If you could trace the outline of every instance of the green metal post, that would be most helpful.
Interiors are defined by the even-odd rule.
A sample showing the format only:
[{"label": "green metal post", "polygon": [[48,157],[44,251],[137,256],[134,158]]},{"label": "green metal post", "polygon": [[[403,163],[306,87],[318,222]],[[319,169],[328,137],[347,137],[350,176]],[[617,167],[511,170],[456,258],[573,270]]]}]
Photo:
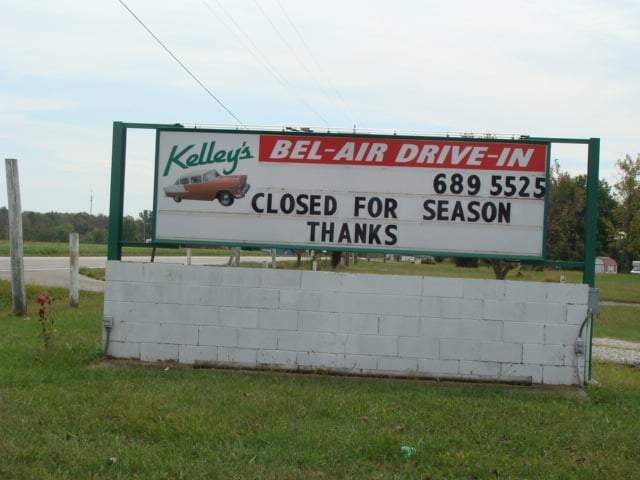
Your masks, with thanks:
[{"label": "green metal post", "polygon": [[126,153],[126,134],[127,128],[123,122],[114,122],[113,127],[112,150],[111,182],[108,243],[107,260],[121,260],[122,250],[121,244],[124,204],[124,189]]},{"label": "green metal post", "polygon": [[583,282],[595,288],[595,269],[597,226],[598,193],[599,185],[599,167],[600,145],[600,139],[596,138],[590,138],[588,145],[588,162],[586,210],[585,247],[585,264],[583,274]]},{"label": "green metal post", "polygon": [[[593,289],[595,286],[595,269],[597,226],[598,193],[599,187],[599,171],[600,139],[596,138],[590,138],[588,145],[587,194],[585,240],[585,263],[583,273],[583,282],[587,284]],[[594,316],[592,312],[590,324],[590,341],[588,347],[588,356],[589,360],[587,376],[588,380],[592,378],[592,344],[593,340]]]}]

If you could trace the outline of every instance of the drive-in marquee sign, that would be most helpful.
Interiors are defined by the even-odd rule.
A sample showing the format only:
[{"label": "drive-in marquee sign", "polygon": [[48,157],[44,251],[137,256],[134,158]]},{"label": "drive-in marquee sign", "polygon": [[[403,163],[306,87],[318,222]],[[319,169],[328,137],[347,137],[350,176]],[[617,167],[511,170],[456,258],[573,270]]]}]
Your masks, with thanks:
[{"label": "drive-in marquee sign", "polygon": [[298,133],[187,129],[157,129],[154,242],[229,245],[468,255],[504,258],[544,259],[547,172],[550,147],[549,142],[528,140],[460,139],[429,137]]}]

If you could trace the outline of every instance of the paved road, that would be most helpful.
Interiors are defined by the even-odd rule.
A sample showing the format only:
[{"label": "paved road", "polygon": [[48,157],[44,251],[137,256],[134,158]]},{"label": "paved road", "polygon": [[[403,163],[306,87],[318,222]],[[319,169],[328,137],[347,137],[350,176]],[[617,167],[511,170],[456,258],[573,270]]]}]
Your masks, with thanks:
[{"label": "paved road", "polygon": [[[70,271],[70,262],[68,257],[24,257],[25,282],[29,284],[49,286],[69,287]],[[230,257],[196,256],[191,256],[190,263],[196,265],[227,265]],[[104,287],[104,282],[80,275],[79,286],[80,290],[97,291],[102,291]],[[106,263],[106,257],[80,257],[79,263],[81,267],[96,268],[104,268]],[[0,257],[0,280],[11,280],[10,257]],[[189,260],[186,256],[156,256],[155,263],[176,263],[187,264]],[[271,262],[271,256],[251,256],[240,259],[246,261]],[[141,257],[123,257],[123,261],[144,262],[149,262],[151,258],[147,256]],[[291,260],[291,257],[278,257],[278,261]]]}]

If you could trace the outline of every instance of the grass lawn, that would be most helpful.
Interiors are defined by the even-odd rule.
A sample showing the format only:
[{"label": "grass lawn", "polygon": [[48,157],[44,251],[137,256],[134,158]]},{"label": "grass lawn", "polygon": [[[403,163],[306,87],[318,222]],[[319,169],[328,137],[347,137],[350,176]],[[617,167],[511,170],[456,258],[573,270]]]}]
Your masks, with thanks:
[{"label": "grass lawn", "polygon": [[[102,361],[100,350],[102,293],[81,292],[79,309],[67,307],[67,290],[28,287],[30,317],[16,318],[10,315],[10,283],[0,283],[0,478],[33,479],[127,478],[154,479],[203,478],[254,479],[535,478],[637,478],[640,474],[640,371],[636,368],[600,363],[594,364],[594,376],[602,386],[578,390],[494,386],[276,373],[257,373],[169,367],[143,367]],[[57,329],[49,349],[43,346],[35,299],[46,292],[57,299],[48,308]],[[417,449],[412,458],[403,458],[402,445]]]}]

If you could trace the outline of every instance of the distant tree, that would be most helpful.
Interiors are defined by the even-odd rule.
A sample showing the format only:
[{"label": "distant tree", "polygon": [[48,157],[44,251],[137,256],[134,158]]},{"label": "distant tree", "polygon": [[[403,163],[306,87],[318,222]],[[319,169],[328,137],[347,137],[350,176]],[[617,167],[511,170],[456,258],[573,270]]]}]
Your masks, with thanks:
[{"label": "distant tree", "polygon": [[583,185],[567,172],[561,170],[558,161],[554,160],[550,173],[547,232],[547,257],[553,260],[574,261],[581,261],[584,257],[584,236],[586,205],[586,191]]},{"label": "distant tree", "polygon": [[8,240],[9,238],[8,210],[8,208],[3,206],[4,207],[0,207],[0,240]]},{"label": "distant tree", "polygon": [[137,221],[131,216],[126,216],[123,218],[122,229],[122,240],[132,242],[138,242],[142,241],[142,232],[140,227]]},{"label": "distant tree", "polygon": [[146,241],[146,239],[150,237],[151,231],[151,226],[152,212],[149,210],[144,210],[140,212],[138,217],[141,221],[143,240]]},{"label": "distant tree", "polygon": [[630,271],[632,260],[640,259],[640,153],[634,161],[629,154],[623,159],[619,159],[616,164],[621,171],[621,179],[614,186],[619,205],[614,210],[613,214],[616,231],[614,235],[619,263],[622,271]]},{"label": "distant tree", "polygon": [[97,244],[107,244],[107,233],[106,229],[100,228],[94,228],[83,237],[83,241],[86,243]]}]

